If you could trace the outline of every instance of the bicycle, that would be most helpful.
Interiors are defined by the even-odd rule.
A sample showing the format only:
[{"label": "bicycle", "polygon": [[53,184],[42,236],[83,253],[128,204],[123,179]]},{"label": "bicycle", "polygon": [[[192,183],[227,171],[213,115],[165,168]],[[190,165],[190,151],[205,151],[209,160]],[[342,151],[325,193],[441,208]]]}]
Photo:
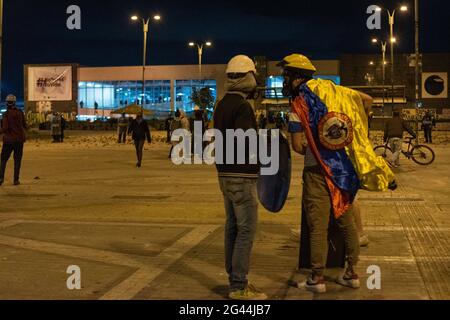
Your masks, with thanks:
[{"label": "bicycle", "polygon": [[[432,163],[435,159],[435,154],[433,150],[429,147],[425,145],[415,144],[414,145],[412,141],[416,138],[409,137],[403,142],[408,144],[408,148],[407,151],[401,150],[401,153],[408,159],[412,159],[416,163],[420,165],[428,165]],[[392,167],[393,153],[392,149],[388,145],[388,141],[384,145],[378,146],[374,148],[375,153],[379,156],[383,157],[388,164]]]}]

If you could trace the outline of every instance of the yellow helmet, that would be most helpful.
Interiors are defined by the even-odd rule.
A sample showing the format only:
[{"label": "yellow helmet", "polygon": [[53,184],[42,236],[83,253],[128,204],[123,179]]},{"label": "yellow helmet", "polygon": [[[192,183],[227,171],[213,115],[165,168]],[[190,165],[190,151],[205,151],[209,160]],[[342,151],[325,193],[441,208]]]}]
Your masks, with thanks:
[{"label": "yellow helmet", "polygon": [[311,76],[318,70],[315,67],[307,57],[303,55],[299,54],[292,54],[288,56],[287,56],[280,62],[276,65],[285,69],[289,69],[295,72],[297,72],[304,75]]}]

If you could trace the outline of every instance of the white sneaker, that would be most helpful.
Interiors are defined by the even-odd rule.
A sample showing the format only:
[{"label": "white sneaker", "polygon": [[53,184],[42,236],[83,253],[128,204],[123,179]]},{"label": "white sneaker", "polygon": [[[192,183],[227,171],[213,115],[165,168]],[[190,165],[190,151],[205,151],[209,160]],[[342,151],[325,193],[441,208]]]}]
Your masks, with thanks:
[{"label": "white sneaker", "polygon": [[316,293],[325,293],[326,291],[326,287],[324,279],[322,278],[319,279],[314,281],[311,277],[310,275],[305,281],[296,284],[299,289],[304,289],[311,292]]},{"label": "white sneaker", "polygon": [[336,281],[337,283],[343,286],[351,288],[356,289],[360,288],[360,282],[359,278],[357,274],[353,274],[352,276],[349,276],[345,274],[342,274]]}]

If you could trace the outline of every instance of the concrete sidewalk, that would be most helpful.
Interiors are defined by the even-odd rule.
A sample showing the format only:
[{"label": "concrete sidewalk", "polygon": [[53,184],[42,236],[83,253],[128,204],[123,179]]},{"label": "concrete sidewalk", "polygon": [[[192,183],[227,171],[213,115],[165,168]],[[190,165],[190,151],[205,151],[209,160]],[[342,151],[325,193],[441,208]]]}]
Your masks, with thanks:
[{"label": "concrete sidewalk", "polygon": [[[142,169],[135,169],[134,148],[129,145],[83,148],[78,145],[31,144],[26,145],[21,187],[11,187],[12,168],[10,163],[6,182],[0,189],[0,299],[227,299],[227,281],[223,260],[224,210],[214,167],[204,166],[175,166],[167,158],[168,146],[161,145],[146,147]],[[363,222],[371,240],[369,247],[363,249],[358,271],[362,279],[362,288],[358,290],[343,289],[330,281],[327,294],[315,295],[287,286],[290,279],[300,280],[305,276],[296,270],[298,259],[298,239],[292,236],[290,229],[298,227],[300,217],[301,174],[302,158],[294,157],[294,177],[288,202],[282,213],[274,215],[260,209],[260,225],[253,256],[250,280],[273,299],[450,299],[450,258],[449,254],[450,216],[450,151],[442,146],[434,146],[437,156],[436,162],[428,167],[421,167],[405,159],[397,172],[399,191],[383,193],[361,192],[359,196],[363,210]],[[67,268],[73,264],[81,268],[82,290],[67,290]],[[381,290],[369,290],[366,285],[367,267],[373,265],[381,267]],[[331,281],[340,270],[329,270],[328,275]]]}]

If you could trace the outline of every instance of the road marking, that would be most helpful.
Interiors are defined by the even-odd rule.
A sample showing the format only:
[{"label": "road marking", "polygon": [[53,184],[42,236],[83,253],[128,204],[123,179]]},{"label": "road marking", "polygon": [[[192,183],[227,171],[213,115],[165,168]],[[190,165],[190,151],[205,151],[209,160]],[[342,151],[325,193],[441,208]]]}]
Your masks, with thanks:
[{"label": "road marking", "polygon": [[180,239],[171,246],[162,251],[153,262],[155,265],[142,267],[132,275],[101,297],[100,300],[127,300],[131,299],[135,296],[170,266],[185,255],[188,251],[196,246],[208,236],[221,226],[216,225],[206,225],[198,227]]},{"label": "road marking", "polygon": [[72,221],[68,220],[64,221],[33,220],[23,219],[16,219],[12,220],[8,220],[0,223],[0,229],[5,228],[19,224],[38,224],[61,225],[69,224],[72,225],[88,225],[120,226],[144,226],[151,227],[182,228],[193,228],[198,226],[198,224],[192,224],[168,223],[138,222],[114,222],[104,221],[100,222],[90,221]]},{"label": "road marking", "polygon": [[0,222],[0,229],[6,229],[6,228],[14,226],[20,223],[20,221],[18,220],[6,220],[8,221],[4,221]]},{"label": "road marking", "polygon": [[143,264],[135,260],[128,255],[102,250],[66,245],[20,238],[11,237],[0,234],[0,244],[23,249],[31,250],[81,259],[94,261],[122,266],[126,266],[134,268],[139,268],[143,266]]},{"label": "road marking", "polygon": [[436,232],[450,232],[450,228],[448,227],[432,227],[428,226],[420,227],[413,227],[393,226],[364,226],[364,230],[367,231],[415,231]]}]

